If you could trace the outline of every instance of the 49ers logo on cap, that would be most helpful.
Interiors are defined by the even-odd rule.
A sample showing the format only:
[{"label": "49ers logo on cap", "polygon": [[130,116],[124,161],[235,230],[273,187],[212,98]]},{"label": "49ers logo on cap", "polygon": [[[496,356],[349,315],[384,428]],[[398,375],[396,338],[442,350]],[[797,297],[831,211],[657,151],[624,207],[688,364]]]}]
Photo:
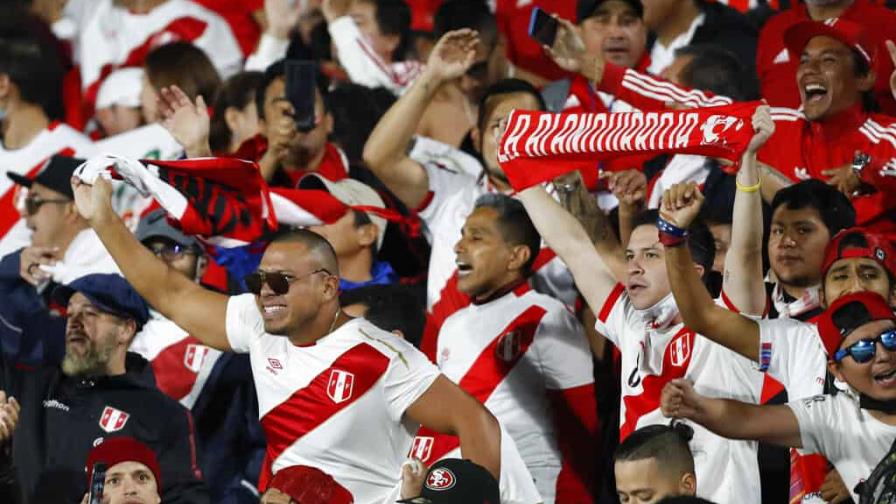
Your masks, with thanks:
[{"label": "49ers logo on cap", "polygon": [[121,430],[125,425],[129,417],[129,414],[120,410],[107,406],[104,409],[99,421],[99,424],[102,429],[108,433],[110,433]]},{"label": "49ers logo on cap", "polygon": [[429,489],[436,491],[443,491],[451,489],[456,483],[456,478],[452,471],[446,468],[439,468],[432,471],[429,475],[426,481],[425,486]]},{"label": "49ers logo on cap", "polygon": [[195,373],[198,373],[208,352],[209,348],[202,345],[192,344],[188,344],[184,354],[184,366]]},{"label": "49ers logo on cap", "polygon": [[501,336],[496,345],[495,352],[497,357],[504,362],[510,362],[516,359],[521,354],[521,334],[517,331],[511,331]]},{"label": "49ers logo on cap", "polygon": [[327,390],[328,397],[335,403],[341,403],[351,398],[353,390],[354,376],[352,373],[343,370],[333,369],[330,374]]},{"label": "49ers logo on cap", "polygon": [[679,367],[686,363],[690,356],[691,347],[690,334],[686,332],[676,337],[670,344],[669,348],[670,356],[670,360],[673,365]]},{"label": "49ers logo on cap", "polygon": [[416,436],[414,439],[409,456],[409,458],[417,458],[424,462],[425,462],[429,459],[434,442],[434,438],[430,436]]}]

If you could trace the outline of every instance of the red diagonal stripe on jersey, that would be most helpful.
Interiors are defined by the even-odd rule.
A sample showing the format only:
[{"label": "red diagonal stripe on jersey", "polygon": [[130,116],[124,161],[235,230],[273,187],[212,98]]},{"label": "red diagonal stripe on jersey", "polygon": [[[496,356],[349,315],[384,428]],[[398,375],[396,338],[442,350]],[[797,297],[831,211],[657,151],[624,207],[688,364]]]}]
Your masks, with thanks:
[{"label": "red diagonal stripe on jersey", "polygon": [[[636,396],[626,396],[622,398],[625,405],[625,420],[620,429],[620,441],[622,441],[637,428],[637,422],[642,416],[655,410],[659,407],[663,387],[672,380],[684,377],[689,365],[690,359],[694,349],[695,332],[684,326],[670,341],[664,352],[661,375],[647,375],[642,378],[642,393]],[[673,356],[679,343],[682,349],[686,344],[687,355],[681,355],[681,349],[676,359],[677,363],[673,365]]]},{"label": "red diagonal stripe on jersey", "polygon": [[[157,386],[163,393],[178,401],[187,396],[193,388],[198,376],[198,371],[194,371],[188,366],[194,358],[197,363],[201,362],[207,349],[200,341],[191,336],[187,336],[179,341],[163,349],[151,362],[152,369],[156,378]],[[188,350],[196,351],[198,355],[188,355]]]},{"label": "red diagonal stripe on jersey", "polygon": [[[13,184],[0,198],[0,237],[5,236],[8,231],[19,221],[21,217],[14,205],[14,200],[18,184]],[[50,156],[48,156],[21,175],[30,178],[34,177]],[[74,149],[70,148],[65,148],[55,153],[64,156],[74,156]]]},{"label": "red diagonal stripe on jersey", "polygon": [[[260,421],[267,439],[267,450],[258,489],[262,492],[268,481],[273,463],[287,448],[342,410],[350,406],[370,390],[386,371],[390,362],[389,358],[366,343],[361,343],[348,350],[336,359],[331,366],[316,376],[308,385],[292,394],[288,399],[271,410]],[[350,397],[338,403],[330,398],[327,391],[332,371],[346,371],[354,375]]]}]

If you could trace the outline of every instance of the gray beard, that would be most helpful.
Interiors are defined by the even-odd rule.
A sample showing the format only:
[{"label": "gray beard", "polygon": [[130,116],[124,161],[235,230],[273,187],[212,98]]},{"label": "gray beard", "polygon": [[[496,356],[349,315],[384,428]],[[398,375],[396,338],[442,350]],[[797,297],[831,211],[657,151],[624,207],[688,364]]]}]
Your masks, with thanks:
[{"label": "gray beard", "polygon": [[70,352],[66,352],[62,364],[63,373],[67,376],[71,377],[97,375],[103,375],[114,350],[114,345],[98,345],[92,343],[84,355],[76,355]]}]

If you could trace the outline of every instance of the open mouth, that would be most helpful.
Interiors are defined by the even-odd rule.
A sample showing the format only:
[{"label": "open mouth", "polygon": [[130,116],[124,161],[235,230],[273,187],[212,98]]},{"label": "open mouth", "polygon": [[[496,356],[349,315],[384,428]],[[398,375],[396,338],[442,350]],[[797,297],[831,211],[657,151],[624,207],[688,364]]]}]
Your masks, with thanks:
[{"label": "open mouth", "polygon": [[875,382],[880,385],[885,386],[892,386],[896,385],[896,367],[888,372],[876,374],[873,377]]},{"label": "open mouth", "polygon": [[471,273],[473,269],[472,265],[462,261],[456,261],[456,265],[459,277],[465,276]]},{"label": "open mouth", "polygon": [[828,90],[824,85],[816,83],[806,84],[803,88],[807,103],[816,103],[821,101],[827,96]]}]

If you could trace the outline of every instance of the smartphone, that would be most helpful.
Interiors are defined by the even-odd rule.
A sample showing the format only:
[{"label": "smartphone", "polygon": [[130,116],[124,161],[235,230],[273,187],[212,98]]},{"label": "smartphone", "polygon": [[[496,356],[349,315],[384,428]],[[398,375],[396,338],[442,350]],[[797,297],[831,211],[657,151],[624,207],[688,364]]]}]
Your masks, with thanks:
[{"label": "smartphone", "polygon": [[107,465],[105,463],[99,462],[94,464],[89,491],[88,504],[102,504],[104,487],[107,469]]},{"label": "smartphone", "polygon": [[532,11],[529,26],[529,35],[543,45],[552,46],[556,38],[559,22],[549,14],[536,6]]},{"label": "smartphone", "polygon": [[285,64],[285,79],[286,97],[293,107],[296,126],[299,131],[306,132],[311,130],[316,126],[315,107],[315,95],[317,91],[317,65],[315,61],[287,60]]}]

